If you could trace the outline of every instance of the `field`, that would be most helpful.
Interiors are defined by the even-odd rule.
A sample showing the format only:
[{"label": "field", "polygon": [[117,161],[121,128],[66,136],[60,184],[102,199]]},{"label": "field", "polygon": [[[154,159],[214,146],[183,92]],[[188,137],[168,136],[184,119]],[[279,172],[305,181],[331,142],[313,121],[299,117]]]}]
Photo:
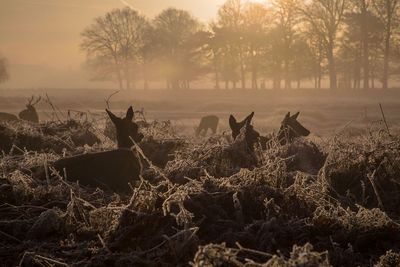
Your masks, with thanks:
[{"label": "field", "polygon": [[[122,114],[130,104],[137,110],[144,108],[149,127],[141,129],[146,138],[133,149],[139,152],[143,165],[142,180],[132,182],[131,193],[119,195],[103,188],[92,188],[69,182],[61,173],[43,181],[34,176],[37,170],[64,156],[113,149],[115,142],[104,135],[106,100],[113,90],[30,90],[0,90],[0,110],[17,114],[31,94],[40,95],[45,99],[37,106],[42,122],[38,125],[22,122],[0,123],[0,130],[0,219],[0,266],[272,266],[400,266],[400,163],[400,91],[368,92],[361,91],[339,92],[305,90],[281,91],[140,91],[120,92],[109,100],[111,110]],[[232,142],[228,123],[229,113],[240,119],[247,115],[255,110],[254,128],[264,135],[277,131],[286,112],[301,111],[299,121],[313,133],[283,146],[273,137],[265,150],[257,145],[254,151],[248,150],[241,139]],[[193,130],[201,116],[213,113],[221,118],[218,135],[196,138]]]}]

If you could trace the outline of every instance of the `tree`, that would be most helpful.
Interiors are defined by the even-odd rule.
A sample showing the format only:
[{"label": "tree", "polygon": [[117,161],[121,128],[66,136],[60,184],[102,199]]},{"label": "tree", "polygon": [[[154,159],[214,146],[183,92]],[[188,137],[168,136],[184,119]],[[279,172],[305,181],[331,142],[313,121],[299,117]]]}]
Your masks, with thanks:
[{"label": "tree", "polygon": [[246,60],[245,55],[246,53],[245,48],[244,27],[244,22],[243,5],[241,0],[228,0],[221,7],[218,11],[217,25],[221,32],[225,32],[224,33],[226,37],[226,42],[229,42],[229,52],[225,53],[226,59],[224,63],[225,69],[229,74],[232,78],[233,87],[236,88],[236,75],[234,75],[237,71],[235,70],[236,66],[227,64],[237,64],[239,67],[241,86],[244,89],[246,86],[246,69],[245,62]]},{"label": "tree", "polygon": [[138,12],[128,8],[122,9],[115,9],[103,16],[95,19],[95,22],[83,31],[81,47],[87,54],[89,65],[97,75],[102,74],[107,74],[111,77],[116,77],[118,81],[120,89],[124,88],[123,84],[125,81],[126,88],[130,89],[132,80],[135,76],[135,66],[140,65],[143,59],[144,34],[148,28],[148,24],[145,17],[141,16]]},{"label": "tree", "polygon": [[201,67],[199,59],[201,56],[201,46],[198,42],[198,38],[196,35],[201,29],[201,24],[189,12],[173,8],[168,8],[160,13],[153,21],[154,33],[154,42],[161,65],[162,73],[167,78],[167,87],[177,89],[184,88],[186,89],[190,87],[190,81],[200,74]]},{"label": "tree", "polygon": [[9,78],[8,67],[8,63],[6,58],[4,57],[0,57],[0,83],[6,82]]},{"label": "tree", "polygon": [[276,37],[281,39],[277,43],[281,46],[283,63],[283,71],[285,84],[285,88],[287,89],[291,88],[291,79],[292,75],[291,71],[294,58],[295,58],[294,47],[293,47],[298,37],[298,32],[297,28],[300,22],[300,14],[298,6],[302,4],[302,0],[276,0],[273,2],[275,6],[276,27],[277,32]]},{"label": "tree", "polygon": [[382,86],[384,89],[388,89],[389,71],[389,66],[391,50],[391,42],[393,31],[393,25],[399,6],[399,0],[373,0],[374,8],[382,22],[385,26],[384,33],[385,37],[384,38],[384,44],[383,57],[384,55],[383,63]]},{"label": "tree", "polygon": [[332,89],[337,89],[337,74],[335,58],[335,52],[337,36],[343,21],[343,18],[348,2],[347,0],[313,0],[315,1],[308,2],[302,10],[306,22],[310,25],[313,32],[321,38],[328,64],[330,87]]},{"label": "tree", "polygon": [[[347,87],[352,87],[355,89],[363,88],[368,89],[373,82],[373,78],[371,79],[374,62],[371,62],[371,58],[377,47],[379,47],[382,42],[382,38],[383,26],[378,19],[368,8],[369,2],[362,0],[358,0],[357,2],[353,2],[353,7],[345,16],[345,20],[346,26],[342,34],[342,44],[339,50],[341,71],[347,78]],[[351,79],[353,79],[353,85],[349,84]],[[363,82],[361,87],[361,81]]]},{"label": "tree", "polygon": [[272,23],[272,15],[269,9],[265,6],[261,4],[257,3],[248,3],[244,9],[244,39],[248,41],[246,43],[248,47],[246,48],[247,54],[247,66],[251,73],[251,85],[252,89],[258,89],[258,81],[259,75],[262,70],[263,64],[265,60],[265,55],[267,51],[268,44],[267,39],[268,32]]}]

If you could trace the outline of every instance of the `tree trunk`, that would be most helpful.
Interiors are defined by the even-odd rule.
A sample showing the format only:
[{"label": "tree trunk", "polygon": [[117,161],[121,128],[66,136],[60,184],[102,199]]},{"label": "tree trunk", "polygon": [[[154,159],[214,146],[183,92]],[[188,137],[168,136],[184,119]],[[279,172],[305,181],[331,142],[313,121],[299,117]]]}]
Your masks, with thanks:
[{"label": "tree trunk", "polygon": [[220,89],[219,73],[217,68],[215,66],[215,89]]},{"label": "tree trunk", "polygon": [[389,70],[389,64],[390,48],[391,28],[391,22],[388,20],[385,39],[384,55],[383,66],[382,86],[383,89],[387,89],[388,88]]},{"label": "tree trunk", "polygon": [[335,59],[333,53],[333,46],[334,48],[333,38],[331,38],[331,40],[328,45],[327,53],[328,65],[329,75],[330,85],[330,89],[334,90],[337,89],[337,76]]},{"label": "tree trunk", "polygon": [[117,72],[117,77],[119,85],[120,90],[123,90],[124,89],[122,77],[121,73],[118,67],[117,66],[116,74]]},{"label": "tree trunk", "polygon": [[[242,89],[245,89],[246,88],[246,84],[245,71],[243,55],[242,51],[240,51],[240,64],[241,80],[241,85]],[[240,50],[242,50],[241,47]],[[236,84],[235,87],[236,89]]]},{"label": "tree trunk", "polygon": [[361,30],[362,36],[362,50],[363,48],[362,54],[363,76],[363,85],[364,89],[369,89],[370,72],[369,55],[369,42],[368,38],[367,19],[368,12],[367,9],[367,5],[365,0],[362,1],[362,6],[361,10],[362,18]]},{"label": "tree trunk", "polygon": [[252,75],[252,89],[258,89],[258,80],[257,82],[258,78],[257,71],[255,66],[253,66]]},{"label": "tree trunk", "polygon": [[289,64],[288,60],[285,60],[284,63],[284,70],[285,74],[283,75],[285,75],[284,79],[285,85],[284,84],[286,90],[287,89],[291,89],[291,80],[289,70]]}]

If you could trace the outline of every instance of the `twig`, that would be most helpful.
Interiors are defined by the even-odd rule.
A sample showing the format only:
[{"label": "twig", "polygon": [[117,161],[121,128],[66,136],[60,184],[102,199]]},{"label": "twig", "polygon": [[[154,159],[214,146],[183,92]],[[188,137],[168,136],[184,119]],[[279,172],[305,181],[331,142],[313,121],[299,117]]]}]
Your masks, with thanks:
[{"label": "twig", "polygon": [[146,156],[143,151],[133,139],[132,137],[129,137],[133,144],[136,149],[136,150],[149,165],[150,168],[154,170],[163,177],[168,184],[169,185],[171,186],[172,185],[171,182],[162,171],[162,170],[153,164]]},{"label": "twig", "polygon": [[67,267],[71,265],[69,265],[63,262],[56,260],[46,257],[39,255],[35,255],[34,258],[36,258],[47,261],[47,262],[54,263],[54,264]]},{"label": "twig", "polygon": [[108,96],[107,100],[106,98],[105,100],[107,108],[110,109],[110,107],[109,102],[112,97],[120,92],[120,90],[117,91]]},{"label": "twig", "polygon": [[379,164],[379,165],[373,172],[371,175],[369,173],[367,176],[372,186],[378,202],[379,207],[382,209],[384,208],[383,203],[382,201],[376,185],[375,180],[375,176],[377,172],[381,165],[382,165],[383,161]]},{"label": "twig", "polygon": [[383,112],[383,108],[380,102],[379,104],[380,108],[384,123],[385,124],[388,135],[391,136],[389,128],[387,122],[384,111]]},{"label": "twig", "polygon": [[238,243],[240,242],[237,242],[235,243],[239,250],[242,251],[251,253],[261,255],[267,257],[272,257],[275,255],[267,253],[251,249],[245,248]]}]

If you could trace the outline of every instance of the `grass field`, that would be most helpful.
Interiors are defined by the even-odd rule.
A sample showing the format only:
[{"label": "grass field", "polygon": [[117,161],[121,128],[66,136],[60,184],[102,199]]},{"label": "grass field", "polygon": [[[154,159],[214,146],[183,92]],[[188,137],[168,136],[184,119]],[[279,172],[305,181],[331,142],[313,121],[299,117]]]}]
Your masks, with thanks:
[{"label": "grass field", "polygon": [[[239,118],[244,117],[252,111],[257,112],[253,123],[262,132],[268,132],[278,128],[285,113],[301,111],[301,122],[305,125],[317,136],[328,136],[344,128],[355,133],[368,128],[376,121],[383,119],[379,104],[382,104],[388,124],[395,130],[400,124],[400,91],[395,90],[385,91],[338,91],[334,92],[326,90],[321,91],[311,90],[270,91],[270,90],[261,91],[245,90],[227,91],[203,90],[181,91],[152,90],[148,91],[138,90],[136,91],[121,91],[110,99],[110,107],[117,112],[126,109],[127,106],[132,105],[137,109],[145,108],[147,119],[171,120],[178,125],[184,125],[192,129],[203,115],[214,114],[221,118],[220,130],[226,130],[228,115],[233,114]],[[16,113],[23,108],[27,98],[31,95],[44,95],[47,93],[54,105],[65,114],[68,109],[98,113],[104,113],[105,99],[115,91],[111,90],[45,89],[29,90],[6,90],[0,91],[0,111],[4,111]],[[48,120],[51,109],[49,105],[43,102],[38,105],[38,110],[42,115],[42,120]]]}]

